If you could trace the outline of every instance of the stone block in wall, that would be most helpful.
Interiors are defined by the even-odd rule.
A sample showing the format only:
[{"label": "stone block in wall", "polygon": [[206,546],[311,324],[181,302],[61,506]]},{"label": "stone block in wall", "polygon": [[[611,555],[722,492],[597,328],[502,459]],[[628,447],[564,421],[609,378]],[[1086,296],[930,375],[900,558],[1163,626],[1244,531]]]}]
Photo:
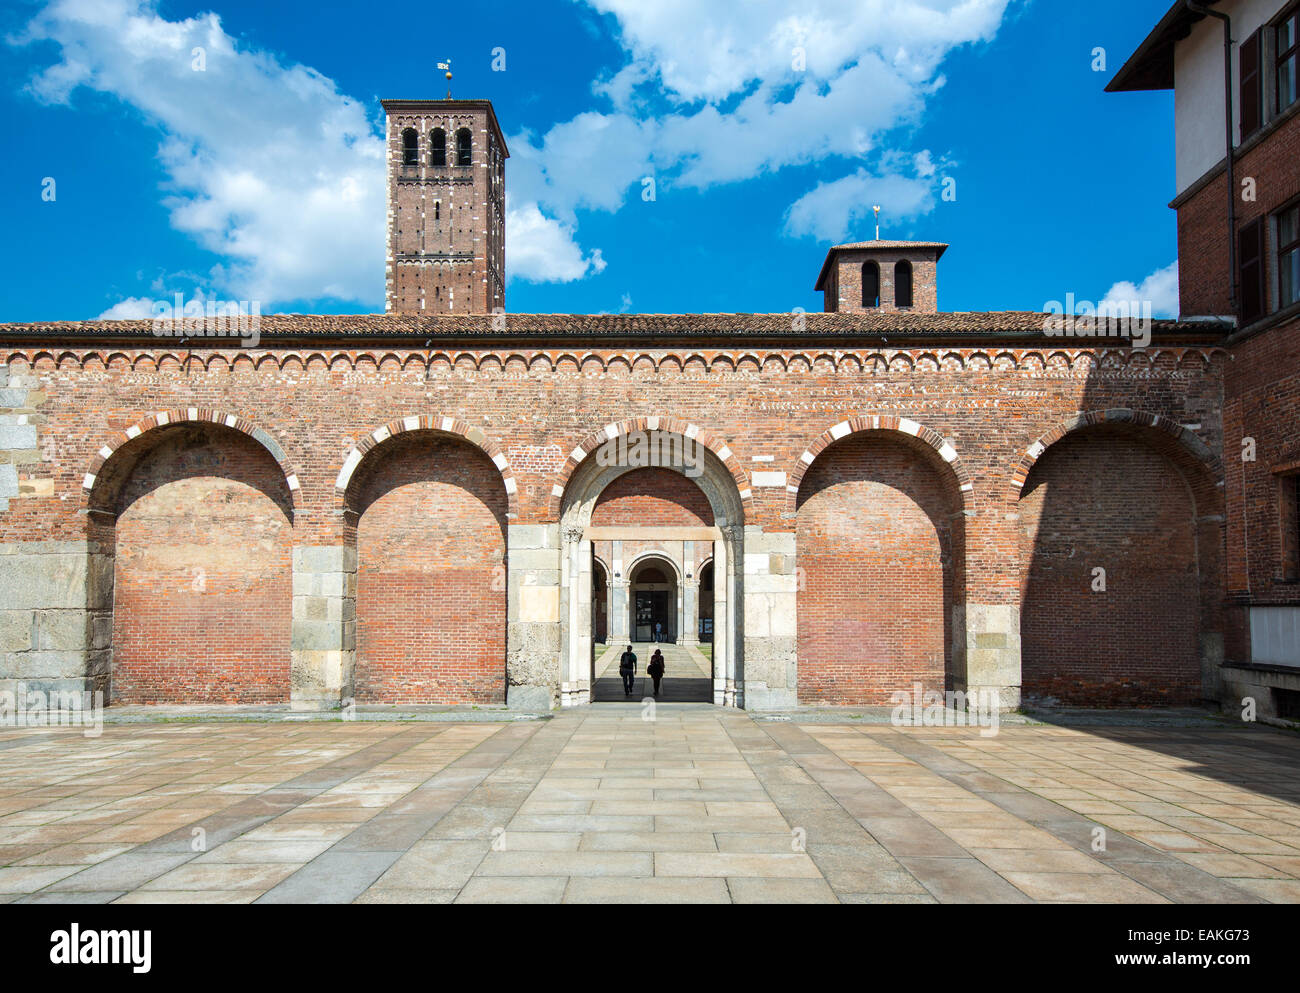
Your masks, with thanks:
[{"label": "stone block in wall", "polygon": [[1022,681],[1021,660],[1020,608],[1014,604],[968,604],[954,610],[954,628],[964,620],[965,642],[965,662],[963,667],[956,658],[958,687],[969,691],[997,691],[1001,709],[1010,710],[1019,708]]},{"label": "stone block in wall", "polygon": [[513,709],[546,710],[553,706],[559,693],[561,648],[560,631],[562,564],[559,526],[510,524],[507,535],[507,706]]},{"label": "stone block in wall", "polygon": [[355,547],[335,546],[300,546],[293,549],[293,588],[290,677],[290,696],[293,709],[303,711],[336,709],[352,697],[356,644],[355,610],[357,555]]},{"label": "stone block in wall", "polygon": [[14,421],[14,418],[0,418],[0,449],[19,450],[26,450],[37,449],[37,429],[34,424],[16,423],[9,423],[5,421]]}]

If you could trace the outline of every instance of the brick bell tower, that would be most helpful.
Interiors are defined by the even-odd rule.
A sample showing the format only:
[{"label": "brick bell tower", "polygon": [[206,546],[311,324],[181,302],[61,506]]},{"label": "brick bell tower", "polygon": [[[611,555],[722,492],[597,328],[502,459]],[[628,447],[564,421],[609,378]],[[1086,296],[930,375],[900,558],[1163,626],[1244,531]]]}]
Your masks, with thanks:
[{"label": "brick bell tower", "polygon": [[932,314],[938,311],[937,269],[939,260],[949,246],[944,243],[877,240],[833,246],[829,251],[814,290],[824,292],[824,311],[830,313],[907,313]]},{"label": "brick bell tower", "polygon": [[388,202],[387,227],[386,312],[402,314],[483,314],[504,307],[504,169],[508,151],[491,103],[486,100],[382,100],[386,114]]}]

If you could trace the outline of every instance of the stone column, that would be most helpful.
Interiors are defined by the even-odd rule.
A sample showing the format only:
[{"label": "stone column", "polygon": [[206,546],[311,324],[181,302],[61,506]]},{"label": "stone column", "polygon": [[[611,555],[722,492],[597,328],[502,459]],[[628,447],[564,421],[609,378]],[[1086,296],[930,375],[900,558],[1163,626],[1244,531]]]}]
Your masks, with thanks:
[{"label": "stone column", "polygon": [[731,638],[730,625],[728,621],[729,587],[727,540],[721,538],[714,541],[714,619],[713,642],[714,700],[715,706],[734,706],[734,693],[733,670],[730,656]]},{"label": "stone column", "polygon": [[696,646],[699,642],[698,634],[699,622],[699,584],[698,577],[693,576],[684,580],[682,597],[683,601],[683,626],[679,639],[679,643],[688,646]]},{"label": "stone column", "polygon": [[565,672],[561,685],[561,705],[565,707],[584,705],[591,702],[591,661],[593,648],[591,630],[591,592],[592,570],[591,542],[584,537],[582,529],[572,528],[565,532],[565,547],[563,581],[568,590],[569,633]]},{"label": "stone column", "polygon": [[563,568],[559,543],[559,526],[509,524],[507,534],[507,707],[534,711],[551,709],[559,696],[561,680],[560,607]]},{"label": "stone column", "polygon": [[744,628],[745,692],[746,708],[756,710],[787,710],[797,705],[797,608],[798,578],[796,563],[796,535],[792,533],[765,533],[755,527],[746,532],[744,562]]},{"label": "stone column", "polygon": [[628,578],[624,573],[624,565],[622,559],[622,542],[615,539],[612,543],[611,564],[612,571],[609,601],[610,619],[609,632],[609,643],[613,645],[629,643],[629,595]]},{"label": "stone column", "polygon": [[356,612],[357,553],[355,547],[335,546],[298,546],[292,552],[293,576],[290,688],[292,709],[296,711],[334,710],[353,702],[356,643]]}]

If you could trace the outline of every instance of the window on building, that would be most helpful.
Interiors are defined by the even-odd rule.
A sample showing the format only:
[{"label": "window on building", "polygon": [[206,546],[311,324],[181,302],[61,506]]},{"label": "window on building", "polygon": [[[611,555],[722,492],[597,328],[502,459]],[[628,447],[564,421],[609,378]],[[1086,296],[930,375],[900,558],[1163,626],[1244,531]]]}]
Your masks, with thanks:
[{"label": "window on building", "polygon": [[1265,226],[1261,217],[1245,225],[1239,231],[1238,257],[1241,319],[1244,324],[1250,324],[1264,315],[1265,288],[1264,243]]},{"label": "window on building", "polygon": [[1279,307],[1286,307],[1300,301],[1300,202],[1279,213],[1277,220],[1278,270]]},{"label": "window on building", "polygon": [[443,129],[439,128],[433,130],[430,136],[430,166],[443,167],[447,166],[446,145],[446,134]]},{"label": "window on building", "polygon": [[471,132],[467,129],[459,129],[456,134],[457,156],[457,166],[468,166],[472,164],[472,139]]},{"label": "window on building", "polygon": [[435,221],[440,221],[440,202],[435,201]]},{"label": "window on building", "polygon": [[1300,472],[1280,477],[1279,482],[1280,493],[1281,572],[1281,579],[1288,581],[1300,581]]},{"label": "window on building", "polygon": [[408,128],[402,132],[403,154],[403,165],[418,165],[418,136],[416,130]]},{"label": "window on building", "polygon": [[873,261],[868,261],[862,267],[862,303],[864,308],[878,308],[880,304],[880,272],[879,265]]},{"label": "window on building", "polygon": [[1300,49],[1297,42],[1300,35],[1300,7],[1295,7],[1276,27],[1275,43],[1276,61],[1276,111],[1280,113],[1297,101],[1297,72]]},{"label": "window on building", "polygon": [[1259,130],[1263,123],[1263,91],[1261,71],[1262,28],[1239,46],[1239,83],[1241,126],[1241,140],[1245,140]]},{"label": "window on building", "polygon": [[911,308],[913,304],[913,267],[909,260],[900,260],[895,267],[895,305],[899,308]]}]

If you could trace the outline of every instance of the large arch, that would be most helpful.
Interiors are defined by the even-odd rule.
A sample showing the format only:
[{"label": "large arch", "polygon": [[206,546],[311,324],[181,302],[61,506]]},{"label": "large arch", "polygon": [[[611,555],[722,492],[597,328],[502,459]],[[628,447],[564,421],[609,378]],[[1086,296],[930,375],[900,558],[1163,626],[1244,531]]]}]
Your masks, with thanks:
[{"label": "large arch", "polygon": [[[719,563],[715,600],[720,617],[714,645],[714,703],[743,707],[743,672],[740,605],[745,508],[751,497],[746,476],[728,446],[692,425],[661,418],[644,418],[606,427],[574,450],[553,495],[564,545],[561,574],[561,700],[566,706],[589,702],[594,679],[590,627],[592,542],[605,540],[690,542]],[[627,477],[646,481],[647,486],[624,484],[627,499],[655,500],[654,481],[677,491],[671,499],[661,500],[660,510],[687,513],[686,517],[651,517],[662,523],[601,525],[597,512],[603,493],[620,491],[619,482]],[[626,457],[642,441],[654,451],[682,451],[680,446],[691,445],[689,463],[644,465]],[[693,511],[678,486],[666,486],[681,476],[703,495],[707,508],[695,503]],[[611,604],[611,618],[618,617],[619,604]]]},{"label": "large arch", "polygon": [[959,688],[964,684],[966,655],[964,615],[966,522],[974,491],[955,450],[942,437],[904,419],[871,415],[851,418],[825,433],[807,450],[788,488],[796,523],[796,546],[800,572],[797,597],[798,692],[800,702],[839,705],[886,705],[895,693]]},{"label": "large arch", "polygon": [[826,448],[853,434],[867,432],[894,432],[917,440],[930,448],[950,470],[964,510],[971,517],[975,512],[974,487],[972,479],[956,449],[939,433],[911,419],[888,415],[861,414],[850,417],[828,429],[807,446],[787,480],[787,512],[794,513],[797,509],[799,489],[804,476],[817,458]]},{"label": "large arch", "polygon": [[506,454],[499,444],[487,437],[481,430],[459,419],[437,414],[429,415],[410,415],[387,423],[367,433],[348,453],[336,478],[335,486],[336,498],[341,509],[345,508],[346,494],[353,475],[361,462],[375,447],[396,436],[409,432],[434,432],[463,439],[479,449],[489,458],[499,473],[508,498],[508,515],[512,520],[518,515],[518,484]]},{"label": "large arch", "polygon": [[285,703],[290,697],[293,520],[300,487],[278,444],[249,421],[224,412],[191,408],[152,414],[104,444],[83,481],[92,551],[91,573],[105,580],[90,592],[91,627],[102,612],[109,643],[109,700],[121,703]]},{"label": "large arch", "polygon": [[357,701],[386,704],[502,703],[506,695],[506,611],[505,554],[512,493],[505,487],[501,461],[489,457],[490,445],[476,442],[463,431],[443,430],[443,419],[410,419],[372,433],[358,458],[349,457],[336,487],[344,510],[344,546],[356,549],[356,649],[353,677]]},{"label": "large arch", "polygon": [[752,498],[752,492],[747,474],[727,443],[695,424],[670,417],[652,416],[615,422],[586,436],[570,453],[553,486],[549,508],[552,519],[560,518],[564,510],[565,497],[570,481],[580,465],[602,446],[621,437],[626,438],[630,432],[662,432],[695,442],[707,449],[723,464],[734,482],[742,505],[748,505]]},{"label": "large arch", "polygon": [[1218,579],[1222,565],[1223,494],[1218,479],[1218,462],[1196,435],[1162,417],[1122,408],[1079,415],[1040,437],[1016,467],[1025,474],[1013,482],[1020,522],[1022,680],[1026,697],[1090,706],[1170,705],[1194,702],[1214,693],[1217,662],[1222,653],[1222,608]]}]

